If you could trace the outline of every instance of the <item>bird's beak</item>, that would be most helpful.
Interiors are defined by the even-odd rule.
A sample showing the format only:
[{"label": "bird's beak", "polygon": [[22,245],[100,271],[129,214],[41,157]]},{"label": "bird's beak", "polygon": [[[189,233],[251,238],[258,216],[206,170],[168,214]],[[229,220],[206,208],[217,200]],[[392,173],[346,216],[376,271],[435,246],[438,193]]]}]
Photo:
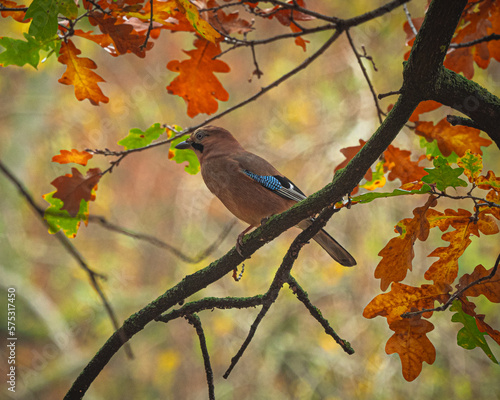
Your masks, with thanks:
[{"label": "bird's beak", "polygon": [[187,141],[183,141],[175,146],[176,149],[186,149],[191,148],[191,143]]}]

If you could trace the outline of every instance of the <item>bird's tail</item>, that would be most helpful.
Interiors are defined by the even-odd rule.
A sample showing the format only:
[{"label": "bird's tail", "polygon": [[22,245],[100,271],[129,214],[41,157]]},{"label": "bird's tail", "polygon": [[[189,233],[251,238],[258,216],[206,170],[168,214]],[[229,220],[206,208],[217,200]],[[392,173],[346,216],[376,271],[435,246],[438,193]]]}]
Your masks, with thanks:
[{"label": "bird's tail", "polygon": [[[350,267],[356,265],[356,261],[349,252],[345,249],[331,236],[324,230],[322,228],[313,238],[333,259],[339,263],[344,266]],[[312,221],[310,220],[303,220],[298,225],[301,229],[305,229],[311,225]]]}]

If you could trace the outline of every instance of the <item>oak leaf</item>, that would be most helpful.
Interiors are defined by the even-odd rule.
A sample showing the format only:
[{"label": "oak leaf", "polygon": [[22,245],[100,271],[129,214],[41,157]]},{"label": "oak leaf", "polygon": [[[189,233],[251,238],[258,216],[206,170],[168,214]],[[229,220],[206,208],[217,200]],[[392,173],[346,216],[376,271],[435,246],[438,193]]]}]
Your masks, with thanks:
[{"label": "oak leaf", "polygon": [[94,156],[86,151],[81,152],[75,149],[70,150],[72,151],[64,150],[60,150],[60,154],[53,157],[51,161],[61,164],[74,163],[79,164],[86,167],[88,161]]},{"label": "oak leaf", "polygon": [[[388,324],[402,319],[401,315],[407,312],[414,310],[433,309],[435,300],[443,303],[449,298],[448,294],[451,288],[449,285],[433,285],[425,284],[420,287],[415,287],[395,282],[391,286],[391,291],[377,295],[365,308],[363,312],[364,317],[370,319],[379,316],[387,318]],[[426,312],[421,315],[427,318],[431,316],[433,312]]]},{"label": "oak leaf", "polygon": [[498,192],[500,192],[500,177],[496,177],[494,172],[489,170],[486,176],[479,176],[477,179],[476,183],[479,188],[486,190],[492,189]]},{"label": "oak leaf", "polygon": [[197,2],[203,8],[207,8],[216,9],[216,11],[205,12],[210,23],[217,31],[222,32],[228,35],[235,33],[244,34],[253,31],[252,23],[239,17],[239,12],[236,11],[226,14],[222,8],[218,8],[219,6],[215,0],[210,0],[207,2],[198,0]]},{"label": "oak leaf", "polygon": [[70,216],[74,217],[78,214],[82,199],[86,202],[95,200],[95,196],[92,192],[97,189],[97,184],[102,176],[99,168],[90,169],[87,173],[85,177],[76,168],[72,168],[72,174],[68,174],[59,177],[50,183],[57,188],[57,192],[51,197],[63,200],[64,206],[60,208],[63,210],[67,210]]},{"label": "oak leaf", "polygon": [[419,181],[426,173],[423,167],[418,165],[421,160],[425,159],[424,155],[420,156],[417,161],[410,161],[411,152],[406,150],[402,150],[392,145],[390,145],[384,153],[384,160],[385,158],[384,168],[386,171],[390,171],[388,178],[391,182],[396,179],[400,179],[401,183],[404,184],[415,181]]},{"label": "oak leaf", "polygon": [[479,155],[470,153],[470,150],[467,150],[465,155],[457,161],[457,164],[464,169],[464,174],[469,178],[469,182],[474,183],[477,179],[483,168],[482,157]]},{"label": "oak leaf", "polygon": [[434,110],[440,107],[442,104],[432,100],[429,100],[421,102],[419,104],[412,114],[409,119],[410,122],[416,122],[418,121],[421,114],[429,112]]},{"label": "oak leaf", "polygon": [[[460,329],[457,335],[457,344],[462,347],[469,350],[480,347],[493,363],[499,364],[492,352],[484,336],[486,335],[488,329],[487,327],[483,333],[479,328],[477,322],[478,320],[472,316],[469,315],[462,310],[462,305],[459,300],[455,300],[449,310],[457,312],[452,317],[451,321],[460,323],[464,325],[464,327]],[[496,334],[493,329],[488,326],[494,335]]]},{"label": "oak leaf", "polygon": [[200,17],[197,7],[188,0],[175,0],[177,4],[179,10],[184,14],[195,30],[198,34],[208,41],[215,44],[216,42],[221,36],[207,21]]},{"label": "oak leaf", "polygon": [[127,23],[126,19],[118,18],[97,12],[91,12],[89,15],[89,22],[94,26],[98,25],[102,33],[109,36],[114,45],[105,47],[109,50],[110,54],[116,56],[128,53],[132,53],[141,58],[145,58],[145,52],[153,47],[153,42],[149,41],[146,46],[143,46],[145,42],[145,35],[138,35],[133,26]]},{"label": "oak leaf", "polygon": [[463,126],[453,126],[445,119],[443,119],[436,125],[431,121],[417,122],[415,133],[426,138],[429,143],[436,139],[440,150],[445,157],[449,156],[454,151],[460,157],[464,156],[467,150],[477,154],[482,154],[481,146],[489,146],[492,142],[479,136],[480,131],[474,128]]},{"label": "oak leaf", "polygon": [[410,382],[417,378],[421,371],[423,362],[427,362],[430,365],[434,363],[436,355],[435,349],[426,334],[434,329],[434,325],[428,321],[418,318],[413,318],[395,321],[388,327],[395,332],[388,341],[385,348],[387,354],[398,353],[401,361],[403,377]]},{"label": "oak leaf", "polygon": [[457,210],[446,209],[444,214],[436,211],[429,215],[429,221],[434,226],[438,226],[442,232],[447,231],[451,225],[455,229],[442,235],[443,240],[450,242],[449,247],[437,247],[428,257],[439,257],[439,260],[435,261],[424,274],[425,279],[434,281],[435,284],[439,282],[449,284],[453,283],[458,274],[458,260],[468,246],[471,242],[470,235],[474,235],[479,236],[478,224],[471,222],[472,215],[469,211],[461,209]]},{"label": "oak leaf", "polygon": [[400,236],[391,239],[388,244],[377,254],[383,258],[376,267],[374,277],[381,280],[380,286],[384,292],[392,282],[400,282],[405,278],[408,270],[412,270],[412,261],[414,257],[414,244],[417,239],[424,241],[428,238],[430,225],[427,219],[426,214],[430,207],[435,205],[435,198],[431,195],[424,206],[416,208],[413,212],[414,218],[407,218],[399,222],[396,226],[395,231],[400,233]]},{"label": "oak leaf", "polygon": [[[483,295],[490,301],[496,303],[500,303],[500,266],[492,278],[472,286],[466,290],[464,294],[467,296],[476,297]],[[457,286],[456,285],[457,290],[460,290],[473,282],[477,281],[482,278],[488,276],[492,271],[493,269],[487,270],[481,265],[477,265],[472,274],[465,274],[461,277]]]},{"label": "oak leaf", "polygon": [[229,65],[220,60],[213,58],[221,53],[219,44],[214,44],[206,40],[198,38],[194,43],[196,49],[184,52],[191,58],[183,61],[173,60],[167,64],[167,69],[180,74],[167,87],[168,92],[182,97],[186,101],[188,108],[187,113],[191,118],[201,113],[211,114],[216,112],[218,108],[218,104],[216,100],[223,101],[228,101],[229,95],[214,74],[216,72],[225,73],[230,71]]},{"label": "oak leaf", "polygon": [[94,105],[98,105],[99,102],[108,103],[109,98],[104,95],[98,85],[99,82],[104,82],[104,79],[91,70],[98,67],[91,59],[77,57],[82,52],[75,47],[72,41],[68,39],[67,43],[63,42],[61,46],[60,55],[58,59],[60,63],[65,64],[67,68],[63,75],[58,81],[67,85],[74,85],[76,98],[80,101],[87,99]]},{"label": "oak leaf", "polygon": [[14,1],[6,0],[0,0],[0,5],[7,9],[20,8],[20,11],[0,11],[0,15],[4,18],[9,16],[13,18],[17,22],[23,23],[27,23],[31,21],[31,18],[25,18],[26,11],[22,10],[27,7],[24,5],[20,5]]}]

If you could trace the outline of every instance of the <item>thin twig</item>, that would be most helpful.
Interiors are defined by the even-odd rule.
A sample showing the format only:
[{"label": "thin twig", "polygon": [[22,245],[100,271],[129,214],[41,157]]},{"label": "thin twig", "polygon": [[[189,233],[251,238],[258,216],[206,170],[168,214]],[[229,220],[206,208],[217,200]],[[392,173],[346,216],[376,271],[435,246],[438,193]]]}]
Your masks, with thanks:
[{"label": "thin twig", "polygon": [[325,333],[329,335],[334,339],[337,344],[339,344],[346,353],[351,355],[355,353],[349,342],[341,339],[329,323],[322,315],[319,309],[312,304],[309,299],[307,292],[303,290],[299,284],[291,274],[289,274],[287,281],[288,284],[293,293],[296,294],[297,298],[302,302],[309,311],[312,316],[320,323],[325,330]]},{"label": "thin twig", "polygon": [[378,100],[377,95],[362,61],[362,57],[367,58],[365,50],[365,56],[363,56],[357,51],[351,36],[349,29],[346,29],[346,34],[351,47],[355,55],[366,81],[368,85],[374,101],[377,112],[378,118],[381,124],[383,120],[382,115],[383,117],[384,113],[380,107]]},{"label": "thin twig", "polygon": [[144,42],[140,47],[140,50],[144,50],[146,47],[150,37],[150,34],[153,28],[153,19],[154,15],[153,0],[149,0],[150,6],[150,19]]},{"label": "thin twig", "polygon": [[404,11],[406,15],[407,20],[410,27],[410,28],[416,37],[418,33],[418,31],[413,23],[412,18],[406,4],[404,4],[403,7]]},{"label": "thin twig", "polygon": [[495,33],[468,42],[458,43],[451,43],[449,47],[452,48],[456,49],[461,48],[473,46],[480,43],[495,40],[500,40],[500,34],[496,34]]},{"label": "thin twig", "polygon": [[[112,307],[102,289],[98,279],[103,279],[105,276],[94,271],[89,265],[77,249],[62,232],[58,231],[55,236],[66,250],[75,260],[88,275],[92,286],[97,293],[110,319],[115,330],[119,329],[118,321],[115,313]],[[47,229],[50,229],[50,224],[44,218],[44,212],[36,203],[31,195],[27,190],[19,179],[18,180],[0,159],[0,169],[4,174],[17,188],[20,193],[38,216]],[[125,351],[130,359],[134,358],[131,350],[130,345],[126,343]]]},{"label": "thin twig", "polygon": [[490,274],[470,283],[464,287],[458,290],[441,306],[435,308],[418,310],[418,311],[407,312],[401,315],[401,317],[406,318],[410,318],[416,315],[419,315],[428,312],[441,311],[445,311],[454,301],[465,293],[471,287],[481,283],[494,277],[497,271],[500,261],[500,253],[497,258],[494,266]]},{"label": "thin twig", "polygon": [[110,222],[104,216],[90,216],[89,220],[99,223],[103,228],[140,240],[146,241],[152,245],[169,251],[178,258],[187,263],[196,264],[202,261],[210,255],[216,249],[217,249],[222,242],[227,236],[237,221],[234,220],[227,224],[217,238],[204,250],[195,256],[191,256],[182,252],[174,246],[151,235],[132,231]]},{"label": "thin twig", "polygon": [[185,318],[195,329],[198,336],[204,362],[205,369],[207,380],[209,396],[209,400],[215,400],[215,393],[213,377],[213,372],[210,361],[210,358],[203,329],[200,318],[195,314],[185,315]]}]

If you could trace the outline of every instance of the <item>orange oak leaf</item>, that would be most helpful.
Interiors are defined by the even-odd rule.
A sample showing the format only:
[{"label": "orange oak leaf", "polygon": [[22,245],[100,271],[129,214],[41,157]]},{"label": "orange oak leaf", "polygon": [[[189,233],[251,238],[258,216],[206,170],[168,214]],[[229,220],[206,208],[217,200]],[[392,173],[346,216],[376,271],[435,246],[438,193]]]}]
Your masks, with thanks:
[{"label": "orange oak leaf", "polygon": [[400,179],[402,184],[409,183],[415,181],[419,181],[423,176],[427,174],[423,167],[418,165],[421,160],[426,158],[424,154],[416,161],[410,161],[411,152],[406,150],[402,150],[392,145],[390,145],[384,153],[384,171],[391,171],[388,176],[388,180],[392,181],[396,179]]},{"label": "orange oak leaf", "polygon": [[66,70],[63,75],[58,81],[67,85],[74,85],[76,98],[80,101],[87,99],[94,105],[98,105],[99,102],[108,103],[109,98],[104,95],[98,85],[99,82],[104,82],[104,79],[91,70],[98,67],[91,59],[77,57],[82,52],[75,47],[72,41],[68,40],[66,44],[64,40],[61,45],[60,55],[58,61],[67,66]]},{"label": "orange oak leaf", "polygon": [[[476,297],[483,295],[490,301],[496,303],[500,303],[500,268],[498,268],[495,274],[492,278],[472,286],[466,290],[464,294],[471,297]],[[487,270],[481,265],[477,265],[472,274],[465,274],[460,278],[459,283],[456,287],[459,290],[480,279],[489,275],[493,269]]]},{"label": "orange oak leaf", "polygon": [[451,226],[455,229],[442,235],[443,240],[450,242],[449,247],[437,247],[428,257],[439,257],[439,259],[433,263],[425,273],[424,278],[428,280],[449,284],[453,283],[458,274],[458,260],[468,246],[471,242],[470,235],[473,234],[479,236],[478,224],[471,222],[472,215],[469,211],[461,209],[457,211],[446,209],[444,214],[436,212],[431,215],[429,220],[435,222],[434,226],[438,226],[441,231],[445,231]]},{"label": "orange oak leaf", "polygon": [[51,161],[62,164],[73,163],[79,164],[86,167],[88,161],[94,156],[86,151],[81,152],[75,149],[70,150],[72,151],[64,150],[60,150],[60,154],[53,157]]},{"label": "orange oak leaf", "polygon": [[450,155],[454,151],[459,157],[463,157],[468,149],[471,153],[482,154],[481,146],[489,146],[492,142],[479,136],[480,131],[474,128],[463,126],[453,126],[445,119],[443,119],[436,125],[432,122],[427,121],[423,122],[417,122],[415,133],[426,138],[427,142],[431,142],[435,139],[442,154],[446,157]]},{"label": "orange oak leaf", "polygon": [[407,218],[401,221],[396,225],[395,230],[401,235],[391,239],[388,244],[377,254],[383,258],[376,267],[374,277],[381,280],[381,290],[385,291],[392,282],[400,282],[406,277],[407,271],[412,269],[412,261],[414,257],[414,244],[417,239],[424,241],[427,239],[430,226],[426,216],[427,211],[430,207],[435,205],[435,198],[431,195],[424,206],[416,208],[413,212],[414,218]]},{"label": "orange oak leaf", "polygon": [[[437,301],[444,303],[449,297],[448,293],[452,288],[448,285],[431,285],[425,284],[420,287],[415,287],[395,282],[391,286],[391,291],[377,295],[365,308],[363,312],[364,317],[370,319],[379,316],[386,317],[388,324],[402,319],[401,315],[407,312],[414,310],[430,309],[434,307],[434,302]],[[433,312],[426,312],[421,315],[427,318],[431,316]]]},{"label": "orange oak leaf", "polygon": [[395,321],[388,327],[395,332],[387,342],[385,350],[387,354],[398,353],[402,364],[402,371],[404,379],[410,382],[417,378],[421,371],[423,362],[427,362],[430,365],[434,363],[436,355],[435,349],[426,334],[434,329],[433,324],[428,321],[418,318],[413,318]]},{"label": "orange oak leaf", "polygon": [[[487,42],[482,42],[474,45],[461,48],[451,48],[446,57],[444,63],[445,67],[458,73],[462,72],[467,79],[472,79],[474,72],[474,61],[480,68],[485,68],[489,65],[490,56]],[[487,30],[491,25],[489,18],[491,18],[490,12],[492,9],[492,0],[486,0],[479,3],[478,7],[469,7],[464,14],[462,20],[451,43],[463,43],[472,41],[487,36]]]},{"label": "orange oak leaf", "polygon": [[144,48],[145,39],[145,35],[139,35],[131,24],[127,23],[127,19],[120,17],[118,18],[97,12],[91,12],[89,15],[89,22],[94,26],[98,25],[102,33],[109,36],[113,43],[113,46],[107,46],[106,49],[108,49],[111,55],[116,56],[128,53],[132,53],[143,59],[145,56],[145,52],[153,47],[153,42],[150,40]]},{"label": "orange oak leaf", "polygon": [[[500,204],[500,191],[491,190],[487,195],[485,199],[496,204]],[[500,220],[500,208],[496,207],[489,207],[487,211],[493,215],[493,216],[499,220]]]},{"label": "orange oak leaf", "polygon": [[498,192],[500,192],[500,177],[496,177],[494,172],[489,170],[486,176],[479,176],[477,180],[476,181],[477,186],[482,189],[487,190],[492,189]]},{"label": "orange oak leaf", "polygon": [[[9,16],[13,18],[16,22],[25,23],[27,23],[31,21],[31,17],[25,20],[26,11],[22,10],[18,11],[0,11],[0,15],[4,18],[8,17]],[[22,9],[27,7],[24,5],[20,5],[17,3],[13,1],[7,0],[0,0],[0,5],[7,9],[11,9],[18,8]]]},{"label": "orange oak leaf", "polygon": [[223,73],[231,71],[229,66],[221,60],[213,59],[216,55],[220,54],[220,46],[204,39],[198,38],[194,43],[196,50],[184,51],[191,58],[183,61],[174,60],[170,61],[167,65],[168,70],[180,73],[167,87],[168,92],[182,97],[186,101],[188,108],[187,113],[191,118],[201,113],[211,114],[217,111],[218,105],[216,100],[223,101],[228,101],[229,95],[214,74],[216,72]]},{"label": "orange oak leaf", "polygon": [[[491,23],[491,27],[487,27],[487,34],[489,35],[495,33],[499,34],[500,30],[500,5],[496,2],[492,4],[490,11],[491,15],[489,19]],[[500,62],[500,40],[492,40],[487,43],[488,49],[491,57]]]},{"label": "orange oak leaf", "polygon": [[99,168],[90,169],[87,173],[85,177],[76,168],[72,168],[72,174],[68,174],[59,177],[50,183],[57,188],[57,192],[52,196],[63,201],[64,205],[61,209],[67,210],[70,216],[74,217],[77,215],[80,208],[81,200],[87,201],[93,201],[96,195],[92,194],[92,190],[97,190],[97,184],[102,176]]},{"label": "orange oak leaf", "polygon": [[442,104],[432,100],[428,100],[426,101],[420,102],[419,104],[412,114],[409,119],[410,122],[416,122],[418,121],[421,114],[429,112],[441,107]]},{"label": "orange oak leaf", "polygon": [[[359,139],[360,145],[348,147],[340,149],[340,152],[344,155],[346,159],[335,168],[334,171],[335,172],[345,167],[364,145],[365,145],[366,141]],[[372,170],[370,169],[365,173],[364,178],[368,181],[372,181]],[[352,191],[351,195],[357,193],[359,189],[359,185]]]}]

